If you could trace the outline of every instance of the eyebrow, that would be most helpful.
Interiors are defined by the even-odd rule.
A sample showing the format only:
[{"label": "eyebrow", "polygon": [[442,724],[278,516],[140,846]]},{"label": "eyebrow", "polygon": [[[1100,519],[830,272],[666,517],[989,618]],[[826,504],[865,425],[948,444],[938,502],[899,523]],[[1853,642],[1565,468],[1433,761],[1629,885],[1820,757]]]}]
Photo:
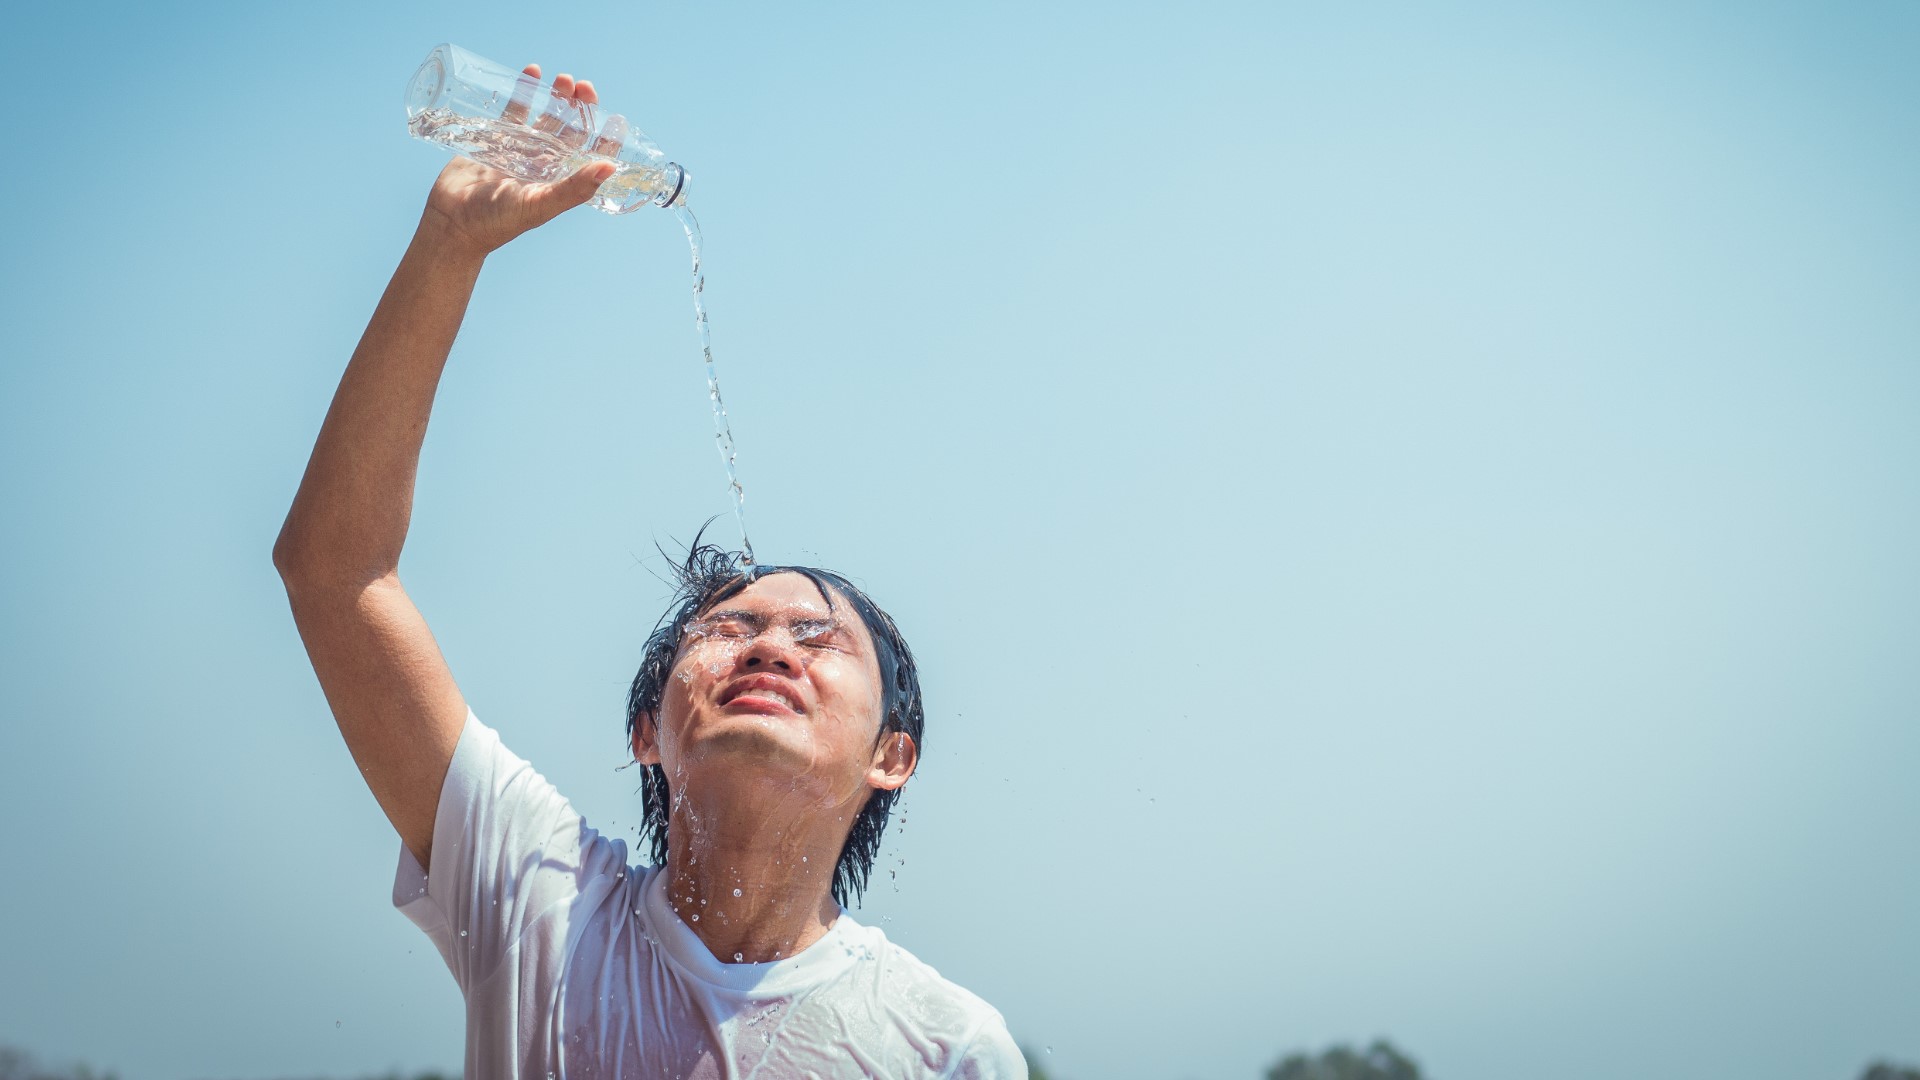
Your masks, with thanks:
[{"label": "eyebrow", "polygon": [[726,619],[737,619],[757,628],[763,628],[766,624],[766,619],[757,613],[741,609],[723,609],[710,612],[693,620],[695,624]]}]

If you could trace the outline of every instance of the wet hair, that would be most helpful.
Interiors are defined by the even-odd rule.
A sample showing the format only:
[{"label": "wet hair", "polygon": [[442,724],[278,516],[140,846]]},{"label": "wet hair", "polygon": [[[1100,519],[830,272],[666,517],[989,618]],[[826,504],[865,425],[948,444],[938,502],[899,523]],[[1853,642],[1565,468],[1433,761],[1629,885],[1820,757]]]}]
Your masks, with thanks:
[{"label": "wet hair", "polygon": [[[683,564],[670,564],[675,593],[645,647],[642,663],[627,695],[627,743],[630,747],[637,727],[649,713],[657,718],[677,652],[689,624],[714,605],[738,594],[754,581],[779,573],[799,574],[811,580],[833,610],[836,593],[858,613],[875,645],[882,686],[881,716],[875,746],[890,733],[906,733],[923,753],[924,707],[914,659],[894,621],[861,590],[837,572],[806,566],[745,565],[743,555],[706,543],[696,534]],[[834,872],[831,895],[843,907],[864,892],[893,806],[902,790],[874,789],[851,827]],[[639,833],[656,865],[666,864],[672,790],[663,766],[652,764],[642,774],[643,815]]]}]

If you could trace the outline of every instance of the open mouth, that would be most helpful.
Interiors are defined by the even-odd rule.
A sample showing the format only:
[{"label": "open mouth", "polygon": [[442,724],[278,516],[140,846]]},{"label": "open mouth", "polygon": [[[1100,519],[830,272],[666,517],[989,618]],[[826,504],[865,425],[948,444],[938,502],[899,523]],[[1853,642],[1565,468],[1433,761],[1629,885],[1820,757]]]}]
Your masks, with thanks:
[{"label": "open mouth", "polygon": [[719,702],[724,707],[740,707],[750,711],[763,712],[785,711],[797,714],[801,712],[799,695],[788,689],[782,681],[772,676],[753,676],[738,682],[725,691]]}]

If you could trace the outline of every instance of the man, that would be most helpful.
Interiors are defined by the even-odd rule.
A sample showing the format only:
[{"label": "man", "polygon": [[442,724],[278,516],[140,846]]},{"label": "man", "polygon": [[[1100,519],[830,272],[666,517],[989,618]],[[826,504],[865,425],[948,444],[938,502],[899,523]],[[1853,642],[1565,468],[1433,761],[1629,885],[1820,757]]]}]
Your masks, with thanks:
[{"label": "man", "polygon": [[[601,836],[470,710],[398,576],[418,458],[439,378],[486,254],[590,198],[614,167],[600,162],[557,184],[527,184],[459,158],[438,177],[416,233],[342,379],[273,555],[316,672],[356,764],[403,841],[393,901],[435,941],[466,997],[468,1077],[1024,1077],[1026,1068],[998,1013],[840,909],[865,883],[892,800],[916,766],[923,719],[912,657],[890,619],[841,576],[803,567],[739,567],[728,554],[695,542],[683,570],[678,608],[651,640],[627,705],[632,755],[647,768],[643,786],[654,865],[629,868],[624,842]],[[592,85],[561,74],[553,91],[594,103]]]}]

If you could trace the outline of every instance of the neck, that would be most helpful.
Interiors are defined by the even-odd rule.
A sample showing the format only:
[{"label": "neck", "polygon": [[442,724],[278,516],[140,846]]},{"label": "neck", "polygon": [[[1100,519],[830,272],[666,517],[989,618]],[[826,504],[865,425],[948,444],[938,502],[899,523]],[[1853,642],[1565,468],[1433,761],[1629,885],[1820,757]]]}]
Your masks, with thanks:
[{"label": "neck", "polygon": [[724,962],[761,963],[793,956],[824,936],[842,911],[831,895],[832,879],[857,806],[805,809],[789,805],[759,806],[750,801],[704,798],[694,784],[684,793],[677,791],[670,816],[667,891],[669,903],[713,955]]}]

